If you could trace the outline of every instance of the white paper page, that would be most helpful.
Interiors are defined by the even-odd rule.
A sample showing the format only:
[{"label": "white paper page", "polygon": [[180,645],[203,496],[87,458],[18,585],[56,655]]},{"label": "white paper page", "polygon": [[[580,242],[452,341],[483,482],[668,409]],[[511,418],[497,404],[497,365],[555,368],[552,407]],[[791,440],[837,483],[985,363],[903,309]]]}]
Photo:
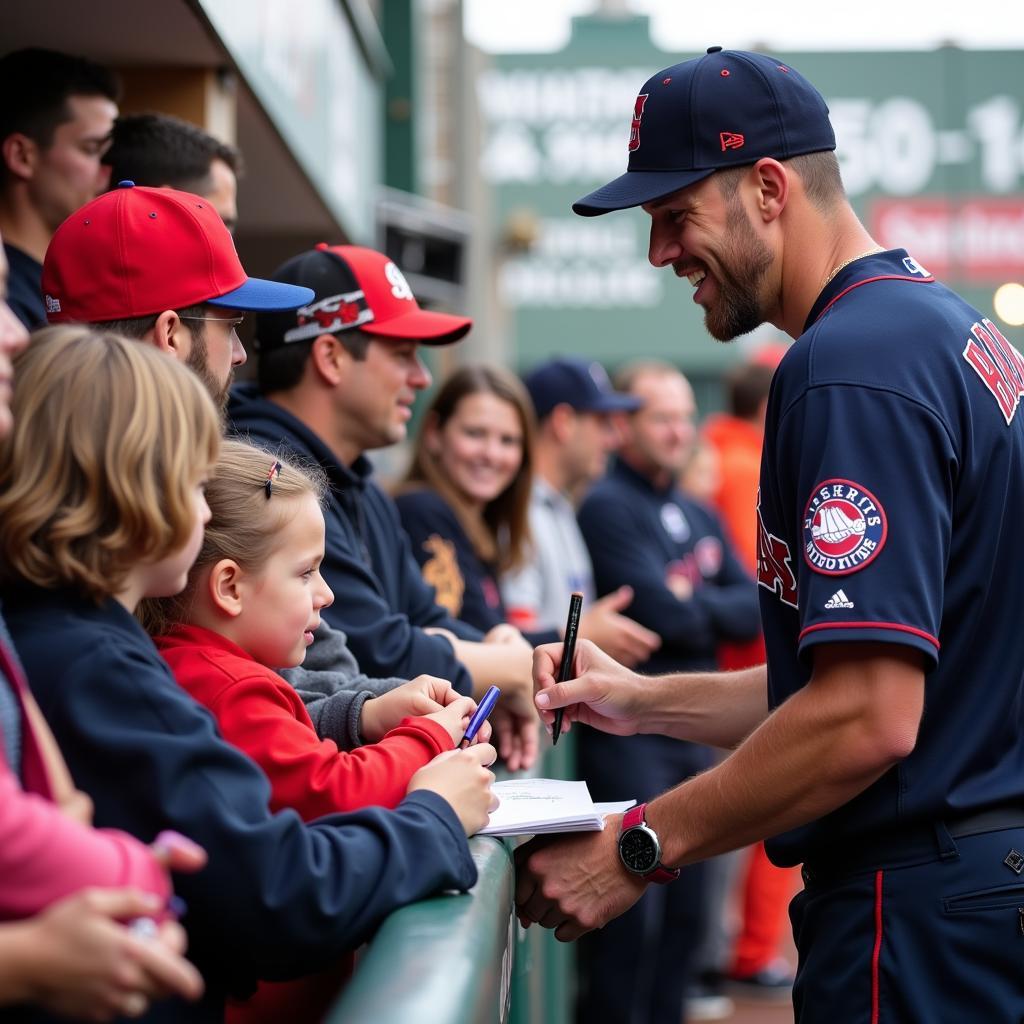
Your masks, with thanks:
[{"label": "white paper page", "polygon": [[488,824],[479,834],[502,835],[517,835],[602,829],[604,813],[615,813],[630,806],[631,802],[597,806],[593,803],[585,782],[537,778],[508,780],[496,783],[493,788],[501,803],[491,815]]}]

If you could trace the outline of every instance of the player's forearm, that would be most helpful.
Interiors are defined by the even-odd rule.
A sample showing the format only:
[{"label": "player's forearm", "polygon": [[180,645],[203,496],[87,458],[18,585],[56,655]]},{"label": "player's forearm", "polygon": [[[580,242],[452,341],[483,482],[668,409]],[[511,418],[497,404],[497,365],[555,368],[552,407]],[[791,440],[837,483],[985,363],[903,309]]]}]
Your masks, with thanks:
[{"label": "player's forearm", "polygon": [[735,672],[677,674],[660,677],[647,677],[641,684],[643,688],[640,704],[640,732],[660,734],[728,749],[736,746],[763,722],[768,712],[766,670],[764,664],[753,668]]},{"label": "player's forearm", "polygon": [[850,801],[912,750],[923,704],[923,672],[917,669],[884,680],[854,675],[834,685],[812,681],[766,719],[732,755],[714,769],[676,788],[653,802],[648,820],[663,839],[667,864],[680,865],[725,852],[812,821]]}]

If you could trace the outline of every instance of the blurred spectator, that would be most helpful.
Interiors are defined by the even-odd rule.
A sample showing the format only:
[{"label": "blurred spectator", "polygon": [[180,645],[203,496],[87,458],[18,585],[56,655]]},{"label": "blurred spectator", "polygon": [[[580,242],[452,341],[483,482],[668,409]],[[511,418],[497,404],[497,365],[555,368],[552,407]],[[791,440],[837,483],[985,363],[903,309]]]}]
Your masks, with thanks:
[{"label": "blurred spectator", "polygon": [[705,505],[712,505],[721,488],[722,472],[718,451],[705,441],[698,440],[680,475],[679,486],[684,493]]},{"label": "blurred spectator", "polygon": [[[681,494],[676,483],[694,448],[696,407],[689,383],[675,367],[649,361],[628,366],[615,379],[619,388],[643,401],[638,411],[616,414],[624,442],[605,479],[595,485],[580,507],[579,522],[593,561],[598,593],[607,593],[627,583],[636,595],[630,609],[638,622],[661,635],[662,645],[641,668],[648,674],[716,668],[718,646],[723,639],[744,639],[756,634],[759,622],[756,586],[737,561],[714,513]],[[652,886],[631,910],[580,941],[584,975],[580,1018],[620,1023],[638,1019],[657,1024],[679,1024],[694,951],[704,934],[703,864],[687,867],[672,885]],[[710,752],[703,746],[655,735],[621,737],[581,728],[578,741],[581,772],[596,800],[649,799],[710,765]]]},{"label": "blurred spectator", "polygon": [[112,186],[124,180],[131,180],[137,185],[178,189],[202,196],[210,203],[233,234],[237,223],[237,180],[242,172],[242,158],[238,149],[217,139],[190,122],[162,113],[121,115],[114,124],[111,144],[102,161],[110,168],[109,180]]},{"label": "blurred spectator", "polygon": [[260,316],[255,334],[260,352],[258,383],[237,385],[228,411],[235,429],[272,448],[283,446],[301,458],[319,463],[330,479],[330,499],[327,509],[327,552],[321,571],[337,598],[322,618],[344,631],[363,670],[378,676],[407,676],[423,671],[450,680],[457,690],[481,695],[492,682],[502,687],[504,694],[492,717],[500,753],[512,769],[531,764],[536,755],[538,722],[532,699],[532,651],[521,637],[486,636],[456,619],[435,602],[433,590],[423,582],[393,503],[371,480],[372,467],[365,453],[404,440],[414,398],[432,379],[417,354],[420,344],[444,345],[461,339],[471,327],[470,319],[421,309],[399,268],[384,255],[358,246],[321,246],[294,257],[279,268],[274,279],[313,287],[316,299],[292,314]]},{"label": "blurred spectator", "polygon": [[[414,445],[411,466],[397,491],[396,506],[425,581],[435,588],[436,598],[454,616],[485,633],[508,619],[498,586],[499,573],[523,564],[529,542],[528,507],[531,483],[533,413],[530,400],[518,378],[504,369],[486,366],[461,366],[444,382],[426,410]],[[529,633],[531,644],[558,640],[557,631]]]},{"label": "blurred spectator", "polygon": [[579,634],[591,640],[623,664],[633,665],[646,660],[661,642],[657,635],[620,613],[632,601],[632,589],[624,586],[596,601],[592,564],[576,520],[574,504],[605,471],[608,454],[619,443],[610,414],[639,408],[639,399],[616,393],[601,364],[576,357],[560,357],[534,367],[524,378],[538,419],[534,448],[534,477],[530,495],[529,522],[531,542],[526,563],[501,577],[500,585],[510,622],[526,631],[548,630],[563,636],[570,594],[577,590],[585,596]]},{"label": "blurred spectator", "polygon": [[101,163],[117,112],[120,87],[114,74],[89,60],[34,47],[14,52],[0,58],[0,224],[10,271],[7,300],[19,319],[31,330],[47,321],[40,285],[43,258],[52,235],[65,218],[106,188],[109,172]]}]

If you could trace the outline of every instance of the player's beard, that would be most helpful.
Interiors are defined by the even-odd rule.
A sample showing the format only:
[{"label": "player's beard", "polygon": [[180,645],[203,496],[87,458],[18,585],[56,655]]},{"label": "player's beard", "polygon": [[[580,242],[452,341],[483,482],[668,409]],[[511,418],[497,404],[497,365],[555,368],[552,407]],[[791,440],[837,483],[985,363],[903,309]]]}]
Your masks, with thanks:
[{"label": "player's beard", "polygon": [[753,330],[765,322],[766,316],[761,294],[763,285],[772,261],[772,252],[756,235],[739,200],[734,196],[727,206],[726,235],[726,247],[718,258],[717,280],[719,293],[716,301],[705,309],[705,326],[711,336],[725,343]]}]

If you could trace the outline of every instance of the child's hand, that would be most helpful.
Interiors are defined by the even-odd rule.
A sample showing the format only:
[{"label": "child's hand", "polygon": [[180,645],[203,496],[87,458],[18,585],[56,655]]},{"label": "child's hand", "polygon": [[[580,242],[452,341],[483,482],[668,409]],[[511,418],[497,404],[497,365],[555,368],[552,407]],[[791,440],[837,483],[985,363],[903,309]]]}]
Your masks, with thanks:
[{"label": "child's hand", "polygon": [[[451,736],[453,744],[457,746],[461,741],[471,718],[477,707],[476,703],[472,698],[459,696],[442,710],[424,716],[440,724]],[[489,742],[491,735],[491,727],[489,721],[485,721],[478,730],[476,736],[470,744]]]},{"label": "child's hand", "polygon": [[442,753],[414,774],[408,786],[407,794],[419,790],[430,790],[442,796],[452,807],[459,819],[467,836],[471,836],[487,823],[489,813],[499,805],[490,788],[494,781],[494,774],[486,768],[497,758],[495,749],[484,742],[468,748]]},{"label": "child's hand", "polygon": [[360,731],[367,742],[377,742],[388,732],[399,725],[404,717],[427,715],[440,711],[460,697],[448,681],[428,675],[420,675],[411,681],[381,695],[366,700],[361,714]]}]

